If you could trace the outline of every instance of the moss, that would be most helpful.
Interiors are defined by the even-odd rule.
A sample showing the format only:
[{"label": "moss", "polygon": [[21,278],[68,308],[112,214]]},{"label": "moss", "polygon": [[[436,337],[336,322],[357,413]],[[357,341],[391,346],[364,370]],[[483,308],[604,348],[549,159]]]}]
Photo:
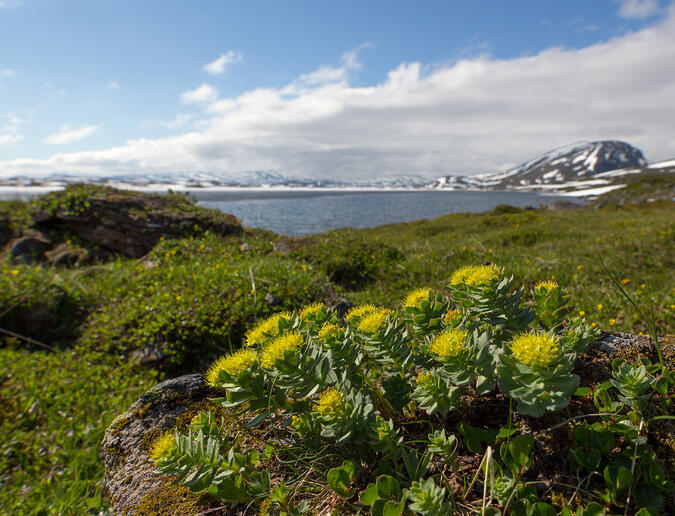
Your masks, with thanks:
[{"label": "moss", "polygon": [[206,494],[196,494],[191,492],[188,487],[172,484],[168,481],[149,491],[135,507],[129,507],[125,509],[124,514],[132,513],[141,516],[160,516],[169,514],[182,515],[199,513],[208,508],[216,503],[211,497]]}]

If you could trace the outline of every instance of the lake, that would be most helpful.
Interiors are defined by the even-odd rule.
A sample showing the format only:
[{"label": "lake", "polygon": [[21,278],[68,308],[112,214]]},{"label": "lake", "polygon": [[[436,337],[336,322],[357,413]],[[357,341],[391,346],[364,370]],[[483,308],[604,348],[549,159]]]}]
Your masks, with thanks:
[{"label": "lake", "polygon": [[[431,191],[409,190],[359,190],[248,188],[229,188],[225,189],[203,189],[188,191],[202,206],[216,209],[235,215],[246,226],[265,229],[294,236],[306,235],[345,227],[364,228],[434,218],[451,213],[489,211],[502,204],[520,207],[547,205],[558,199],[571,200],[567,197],[528,192],[498,191]],[[55,188],[16,188],[2,187],[0,191],[0,200],[25,199],[45,193]],[[142,191],[163,192],[156,188]]]},{"label": "lake", "polygon": [[244,189],[224,191],[200,191],[192,192],[202,206],[218,209],[236,216],[247,226],[266,229],[294,236],[311,234],[345,227],[364,228],[424,219],[433,219],[450,213],[465,212],[481,212],[494,209],[498,205],[506,204],[519,207],[547,205],[556,200],[570,198],[529,192],[479,191],[393,191],[389,190],[371,191],[341,191]]}]

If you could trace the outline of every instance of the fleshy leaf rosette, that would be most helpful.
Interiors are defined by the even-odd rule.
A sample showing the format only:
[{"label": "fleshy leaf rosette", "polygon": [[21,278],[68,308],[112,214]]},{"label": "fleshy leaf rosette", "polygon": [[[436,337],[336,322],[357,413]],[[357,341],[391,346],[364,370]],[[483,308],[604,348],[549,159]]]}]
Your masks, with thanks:
[{"label": "fleshy leaf rosette", "polygon": [[550,335],[531,332],[517,335],[510,344],[510,354],[499,354],[499,364],[497,370],[499,387],[505,394],[518,401],[517,411],[533,417],[541,417],[545,412],[559,410],[568,405],[570,397],[579,385],[579,376],[570,374],[576,355],[563,353],[557,338]]}]

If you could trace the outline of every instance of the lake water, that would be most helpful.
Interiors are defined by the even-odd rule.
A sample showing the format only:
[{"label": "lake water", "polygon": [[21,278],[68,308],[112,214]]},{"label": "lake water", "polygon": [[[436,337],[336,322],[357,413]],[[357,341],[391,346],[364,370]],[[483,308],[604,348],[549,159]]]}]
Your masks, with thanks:
[{"label": "lake water", "polygon": [[218,209],[236,216],[247,226],[266,229],[295,236],[311,234],[346,227],[364,228],[423,219],[433,219],[450,213],[487,211],[504,204],[521,207],[547,205],[557,199],[571,200],[567,197],[544,195],[532,192],[467,191],[276,191],[256,189],[236,191],[204,191],[192,192],[202,206]]},{"label": "lake water", "polygon": [[[424,219],[433,219],[450,213],[487,211],[503,204],[520,207],[546,205],[558,199],[571,200],[565,197],[528,192],[481,191],[355,190],[273,189],[268,188],[229,188],[231,189],[198,190],[190,191],[200,205],[233,214],[241,220],[245,226],[266,229],[279,233],[295,236],[311,234],[345,227],[364,228]],[[25,199],[45,193],[54,188],[14,188],[2,187],[0,191],[0,199]],[[147,190],[160,193],[159,189]]]}]

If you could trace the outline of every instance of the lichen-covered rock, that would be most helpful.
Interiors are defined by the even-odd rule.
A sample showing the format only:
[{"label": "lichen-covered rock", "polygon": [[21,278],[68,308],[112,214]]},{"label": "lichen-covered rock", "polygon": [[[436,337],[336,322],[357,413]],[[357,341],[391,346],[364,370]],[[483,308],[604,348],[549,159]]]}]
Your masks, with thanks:
[{"label": "lichen-covered rock", "polygon": [[[166,381],[154,387],[131,406],[128,411],[117,417],[106,431],[101,448],[105,466],[104,489],[111,499],[115,514],[133,515],[166,514],[184,515],[200,513],[214,505],[214,501],[206,496],[192,493],[185,487],[173,485],[168,478],[154,473],[154,466],[149,459],[148,452],[154,441],[165,432],[171,430],[181,421],[190,419],[194,413],[204,410],[209,398],[215,397],[219,394],[209,387],[201,374],[190,374]],[[234,514],[230,512],[217,511],[208,514]]]}]

